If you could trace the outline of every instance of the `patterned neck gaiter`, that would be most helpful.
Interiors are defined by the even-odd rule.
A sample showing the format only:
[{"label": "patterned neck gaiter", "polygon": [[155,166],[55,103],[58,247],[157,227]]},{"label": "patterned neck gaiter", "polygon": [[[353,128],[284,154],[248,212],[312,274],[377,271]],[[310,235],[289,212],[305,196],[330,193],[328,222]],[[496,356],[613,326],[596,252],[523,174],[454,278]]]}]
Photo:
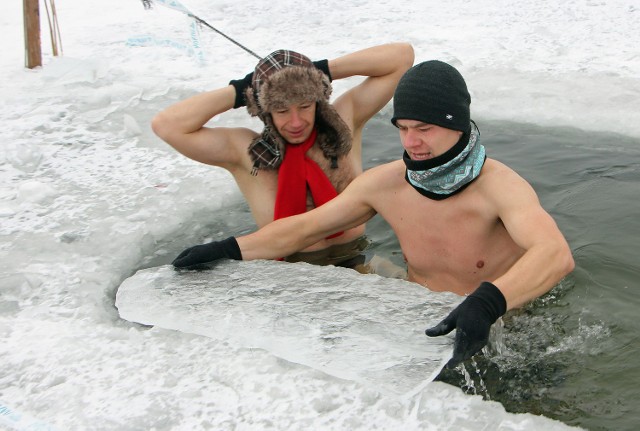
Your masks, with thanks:
[{"label": "patterned neck gaiter", "polygon": [[485,148],[480,143],[480,131],[472,121],[470,133],[463,134],[460,140],[449,150],[443,154],[432,159],[421,161],[410,160],[406,150],[403,155],[403,160],[407,168],[405,178],[409,184],[424,196],[436,200],[441,200],[451,196],[461,191],[479,175],[486,158]]}]

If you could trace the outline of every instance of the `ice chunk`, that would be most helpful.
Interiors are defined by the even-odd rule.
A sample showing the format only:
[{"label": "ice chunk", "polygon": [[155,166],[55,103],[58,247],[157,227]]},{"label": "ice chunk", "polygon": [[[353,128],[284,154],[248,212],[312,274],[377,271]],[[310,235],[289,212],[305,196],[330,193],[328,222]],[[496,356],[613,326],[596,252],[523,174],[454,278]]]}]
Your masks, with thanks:
[{"label": "ice chunk", "polygon": [[434,293],[414,283],[370,274],[364,275],[350,269],[268,261],[235,262],[226,260],[207,271],[176,271],[170,265],[138,271],[120,286],[116,302],[121,317],[130,321],[226,340],[242,347],[262,348],[284,359],[318,369],[334,376],[372,385],[379,391],[397,394],[409,394],[435,378],[451,354],[452,341],[449,337],[427,338],[423,329],[441,320],[461,299],[451,293]]},{"label": "ice chunk", "polygon": [[47,203],[55,198],[59,193],[51,186],[42,182],[34,180],[29,180],[21,183],[18,187],[18,198],[20,201],[41,204]]},{"label": "ice chunk", "polygon": [[129,137],[133,137],[138,136],[142,133],[142,131],[139,125],[136,120],[133,116],[127,114],[123,114],[123,121],[125,133],[125,136]]}]

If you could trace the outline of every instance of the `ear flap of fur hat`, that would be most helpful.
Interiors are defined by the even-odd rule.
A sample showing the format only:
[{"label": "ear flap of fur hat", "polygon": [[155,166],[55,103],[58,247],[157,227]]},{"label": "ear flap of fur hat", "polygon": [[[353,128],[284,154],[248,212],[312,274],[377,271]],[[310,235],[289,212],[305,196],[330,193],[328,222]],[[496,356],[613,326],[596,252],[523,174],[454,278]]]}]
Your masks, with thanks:
[{"label": "ear flap of fur hat", "polygon": [[[337,159],[351,151],[352,142],[351,131],[331,104],[325,101],[318,101],[316,107],[316,126],[319,132],[315,142],[323,152],[324,156],[328,159]],[[277,169],[283,160],[286,149],[286,142],[277,131],[274,125],[270,114],[265,114],[260,116],[265,124],[262,134],[254,139],[250,145],[248,151],[253,163],[252,175],[256,175],[258,169]]]},{"label": "ear flap of fur hat", "polygon": [[350,152],[352,145],[352,139],[351,132],[349,128],[332,105],[325,101],[318,101],[316,111],[316,123],[318,130],[318,136],[316,139],[316,143],[321,149],[326,158],[338,158]]},{"label": "ear flap of fur hat", "polygon": [[248,152],[253,163],[252,175],[257,175],[257,171],[260,169],[272,170],[278,168],[283,160],[286,148],[286,144],[284,140],[275,128],[270,115],[266,114],[263,119],[265,126],[260,136],[259,136],[252,141],[248,149]]}]

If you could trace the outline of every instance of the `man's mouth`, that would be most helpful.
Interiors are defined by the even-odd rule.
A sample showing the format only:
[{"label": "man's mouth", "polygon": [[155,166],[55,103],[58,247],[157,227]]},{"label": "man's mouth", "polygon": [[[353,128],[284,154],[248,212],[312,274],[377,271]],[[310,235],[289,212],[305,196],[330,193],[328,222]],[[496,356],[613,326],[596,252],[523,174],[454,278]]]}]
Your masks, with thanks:
[{"label": "man's mouth", "polygon": [[417,161],[421,160],[425,160],[431,158],[432,158],[431,152],[423,153],[414,153],[412,152],[408,154],[410,154],[410,158],[413,160],[417,160]]},{"label": "man's mouth", "polygon": [[300,129],[302,130],[294,131],[288,131],[288,133],[291,137],[296,138],[297,138],[303,135],[304,131],[304,129]]}]

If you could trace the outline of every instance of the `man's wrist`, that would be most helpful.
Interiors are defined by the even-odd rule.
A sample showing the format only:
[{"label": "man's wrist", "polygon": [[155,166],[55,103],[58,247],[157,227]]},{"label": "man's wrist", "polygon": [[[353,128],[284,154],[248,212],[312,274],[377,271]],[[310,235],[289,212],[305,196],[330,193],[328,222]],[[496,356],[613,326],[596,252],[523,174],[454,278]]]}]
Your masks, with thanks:
[{"label": "man's wrist", "polygon": [[489,311],[493,320],[494,321],[506,313],[507,306],[505,297],[499,289],[492,283],[484,280],[480,285],[470,296],[478,299],[484,302],[487,307],[487,311]]},{"label": "man's wrist", "polygon": [[225,239],[219,242],[222,247],[225,257],[235,260],[243,260],[240,248],[235,237],[231,236],[231,237]]},{"label": "man's wrist", "polygon": [[234,109],[244,106],[246,106],[246,96],[245,92],[247,88],[251,86],[253,74],[252,72],[248,74],[244,77],[245,78],[232,80],[228,84],[234,87],[235,91]]},{"label": "man's wrist", "polygon": [[330,82],[333,80],[329,69],[328,60],[325,59],[321,60],[313,61],[313,65],[319,70],[323,72],[328,78]]}]

